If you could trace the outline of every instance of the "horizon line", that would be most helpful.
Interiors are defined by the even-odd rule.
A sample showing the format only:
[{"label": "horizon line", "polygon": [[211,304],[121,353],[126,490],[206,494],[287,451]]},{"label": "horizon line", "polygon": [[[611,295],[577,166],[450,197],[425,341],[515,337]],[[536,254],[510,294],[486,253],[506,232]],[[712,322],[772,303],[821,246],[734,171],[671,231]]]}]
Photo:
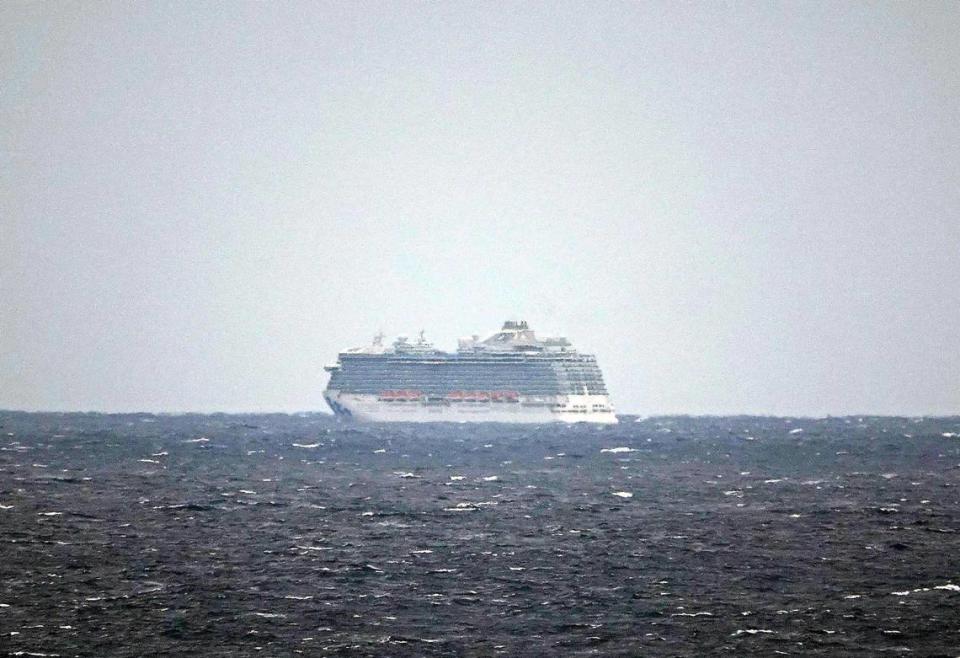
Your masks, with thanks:
[{"label": "horizon line", "polygon": [[[940,419],[960,417],[960,412],[907,414],[897,413],[874,413],[779,414],[768,412],[719,412],[695,413],[680,411],[641,413],[629,412],[615,413],[619,417],[634,417],[639,420],[646,419],[679,417],[702,418],[723,418],[746,417],[820,420],[834,418],[868,417],[873,418],[907,418],[911,419],[936,418]],[[315,410],[177,410],[115,410],[111,411],[94,409],[83,410],[77,409],[68,410],[56,409],[22,409],[0,408],[0,414],[12,413],[33,414],[66,414],[175,416],[198,415],[202,416],[225,415],[285,415],[292,416],[315,415],[337,418],[331,411]]]}]

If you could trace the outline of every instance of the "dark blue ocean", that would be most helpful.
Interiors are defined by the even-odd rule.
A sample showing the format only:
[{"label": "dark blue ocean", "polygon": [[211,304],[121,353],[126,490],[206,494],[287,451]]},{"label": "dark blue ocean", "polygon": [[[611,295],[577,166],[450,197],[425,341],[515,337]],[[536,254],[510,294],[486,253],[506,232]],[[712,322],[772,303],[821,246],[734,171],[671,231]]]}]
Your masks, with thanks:
[{"label": "dark blue ocean", "polygon": [[329,656],[447,656],[958,655],[960,639],[960,418],[627,418],[617,426],[343,425],[324,415],[184,416],[0,413],[0,655],[47,656]]}]

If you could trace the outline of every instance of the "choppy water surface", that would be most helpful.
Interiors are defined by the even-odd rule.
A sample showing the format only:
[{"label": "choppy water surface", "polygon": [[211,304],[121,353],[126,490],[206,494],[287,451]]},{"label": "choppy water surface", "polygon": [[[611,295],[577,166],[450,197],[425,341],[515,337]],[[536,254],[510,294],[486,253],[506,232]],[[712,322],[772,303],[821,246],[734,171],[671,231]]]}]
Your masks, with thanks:
[{"label": "choppy water surface", "polygon": [[171,655],[705,655],[957,654],[960,641],[960,419],[654,418],[613,427],[349,426],[322,416],[175,416],[0,413],[0,653],[40,656]]}]

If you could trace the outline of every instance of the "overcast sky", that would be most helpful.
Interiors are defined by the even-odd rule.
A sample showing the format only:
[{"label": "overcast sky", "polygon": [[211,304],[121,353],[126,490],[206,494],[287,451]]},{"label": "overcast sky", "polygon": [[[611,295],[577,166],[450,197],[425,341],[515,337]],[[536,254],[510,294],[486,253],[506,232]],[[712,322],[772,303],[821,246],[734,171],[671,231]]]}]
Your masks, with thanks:
[{"label": "overcast sky", "polygon": [[0,2],[0,408],[66,410],[322,410],[323,367],[343,348],[367,343],[376,331],[413,334],[423,327],[439,346],[453,350],[457,336],[496,330],[506,317],[523,318],[543,333],[565,333],[582,351],[596,352],[618,411],[635,413],[920,414],[960,412],[960,9],[956,2],[384,3]]}]

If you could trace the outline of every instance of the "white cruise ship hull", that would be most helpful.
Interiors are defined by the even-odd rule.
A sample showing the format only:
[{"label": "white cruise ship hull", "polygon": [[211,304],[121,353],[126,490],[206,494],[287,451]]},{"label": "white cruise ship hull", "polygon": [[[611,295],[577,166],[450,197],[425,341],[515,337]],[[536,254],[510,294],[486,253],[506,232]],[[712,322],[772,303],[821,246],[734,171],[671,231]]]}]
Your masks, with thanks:
[{"label": "white cruise ship hull", "polygon": [[490,422],[542,424],[551,422],[613,424],[618,422],[607,395],[521,396],[517,401],[509,402],[504,401],[396,400],[385,401],[378,395],[352,393],[327,390],[325,396],[327,403],[338,416],[365,422]]}]

